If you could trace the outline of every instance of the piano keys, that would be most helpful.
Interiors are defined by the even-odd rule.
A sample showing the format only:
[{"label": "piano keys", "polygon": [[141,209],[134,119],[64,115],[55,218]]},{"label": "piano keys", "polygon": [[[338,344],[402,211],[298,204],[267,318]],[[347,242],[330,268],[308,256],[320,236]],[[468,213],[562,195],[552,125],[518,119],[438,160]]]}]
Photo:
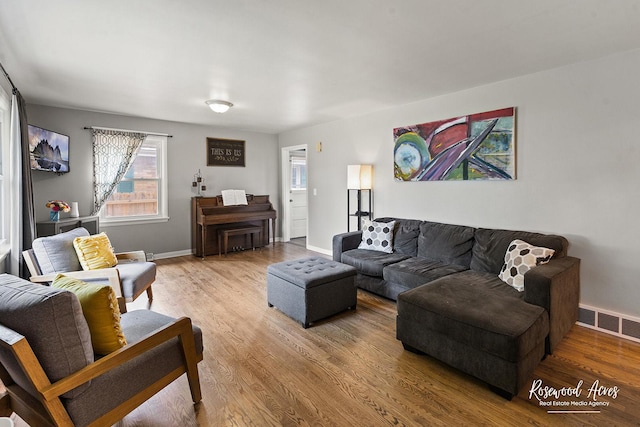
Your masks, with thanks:
[{"label": "piano keys", "polygon": [[[242,205],[224,206],[221,195],[213,197],[193,197],[191,203],[191,211],[192,251],[194,255],[200,257],[218,254],[218,228],[239,227],[249,225],[256,225],[261,226],[260,240],[255,247],[260,247],[268,245],[272,237],[275,245],[276,225],[276,212],[269,200],[269,195],[253,195],[247,194],[248,205]],[[234,236],[229,239],[229,247],[244,247],[244,236]]]}]

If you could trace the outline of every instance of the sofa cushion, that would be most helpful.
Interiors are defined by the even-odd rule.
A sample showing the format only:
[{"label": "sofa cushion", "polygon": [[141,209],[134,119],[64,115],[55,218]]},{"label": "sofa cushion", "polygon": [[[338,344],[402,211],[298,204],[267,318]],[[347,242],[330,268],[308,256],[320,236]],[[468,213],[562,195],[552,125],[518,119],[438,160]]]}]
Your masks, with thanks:
[{"label": "sofa cushion", "polygon": [[393,253],[393,234],[395,222],[384,223],[367,220],[363,220],[362,229],[362,239],[358,248],[384,252],[389,253]]},{"label": "sofa cushion", "polygon": [[[70,292],[32,283],[8,274],[1,274],[0,279],[0,323],[5,326],[26,337],[35,354],[51,382],[59,380],[89,365],[94,359],[89,330],[77,297]],[[35,395],[35,391],[26,382],[25,376],[21,373],[12,376],[18,384]],[[89,387],[90,381],[64,394],[63,397],[73,397],[79,395]]]},{"label": "sofa cushion", "polygon": [[398,315],[424,325],[424,333],[431,331],[448,336],[452,340],[512,362],[517,362],[543,343],[549,331],[549,322],[547,312],[541,307],[524,302],[520,293],[492,274],[468,270],[447,276],[430,283],[405,292],[398,296]]},{"label": "sofa cushion", "polygon": [[80,227],[67,232],[35,239],[32,244],[32,248],[43,275],[60,272],[78,271],[82,269],[72,242],[76,237],[89,236],[89,232],[84,228]]},{"label": "sofa cushion", "polygon": [[499,278],[520,292],[524,291],[524,275],[532,268],[536,266],[548,263],[554,254],[554,250],[547,248],[533,246],[521,240],[515,239],[509,246],[504,258],[504,264],[499,274]]},{"label": "sofa cushion", "polygon": [[383,268],[386,266],[403,260],[410,257],[407,255],[395,253],[387,253],[363,249],[354,249],[342,253],[341,262],[355,267],[359,273],[365,274],[370,276],[383,277]]},{"label": "sofa cushion", "polygon": [[475,233],[475,242],[473,247],[472,256],[470,267],[472,270],[488,272],[497,275],[500,271],[504,263],[504,257],[508,247],[512,241],[517,239],[525,241],[532,245],[549,248],[555,251],[553,258],[559,258],[567,255],[568,242],[564,237],[556,235],[548,235],[530,232],[490,229],[477,229]]},{"label": "sofa cushion", "polygon": [[428,260],[420,258],[411,258],[389,265],[383,269],[383,277],[387,282],[396,283],[400,283],[409,288],[413,288],[451,274],[466,270],[467,268],[459,265],[449,264],[444,264],[440,262]]},{"label": "sofa cushion", "polygon": [[[169,324],[175,321],[176,319],[150,310],[133,310],[122,314],[121,324],[128,343],[133,344],[140,341],[152,332]],[[195,341],[195,346],[196,354],[203,355],[203,339],[201,329],[196,325],[192,325]]]},{"label": "sofa cushion", "polygon": [[399,253],[414,257],[417,256],[418,238],[420,231],[420,225],[424,222],[420,220],[405,219],[384,217],[385,218],[378,218],[374,221],[381,222],[389,222],[394,221],[395,223],[393,243],[393,251]]},{"label": "sofa cushion", "polygon": [[85,318],[89,327],[93,349],[96,354],[104,355],[113,352],[126,345],[126,340],[120,325],[120,312],[115,293],[112,287],[108,285],[90,284],[78,279],[59,274],[50,285],[54,288],[64,289],[74,293],[78,298]]},{"label": "sofa cushion", "polygon": [[468,268],[471,260],[475,229],[471,227],[430,222],[424,222],[420,227],[420,234],[418,238],[418,257],[440,262],[442,263],[460,265]]}]

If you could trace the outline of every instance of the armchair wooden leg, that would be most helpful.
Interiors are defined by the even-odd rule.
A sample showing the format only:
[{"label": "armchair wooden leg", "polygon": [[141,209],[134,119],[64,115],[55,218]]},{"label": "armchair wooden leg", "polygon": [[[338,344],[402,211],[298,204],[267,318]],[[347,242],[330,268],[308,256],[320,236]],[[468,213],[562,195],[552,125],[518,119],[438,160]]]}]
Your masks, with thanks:
[{"label": "armchair wooden leg", "polygon": [[126,313],[127,311],[126,302],[124,297],[119,297],[117,298],[119,309],[120,309],[120,313]]},{"label": "armchair wooden leg", "polygon": [[0,393],[0,416],[3,417],[10,417],[13,412],[11,405],[11,399],[9,395],[5,390],[4,392]]},{"label": "armchair wooden leg", "polygon": [[189,384],[192,400],[194,404],[199,403],[202,399],[202,397],[197,364],[195,366],[188,368],[187,372],[187,376]]},{"label": "armchair wooden leg", "polygon": [[153,295],[151,286],[149,286],[146,290],[146,291],[148,298],[149,302],[152,302],[153,300]]},{"label": "armchair wooden leg", "polygon": [[198,369],[197,362],[198,364],[195,347],[195,340],[193,335],[191,321],[190,319],[186,319],[185,322],[187,326],[183,332],[178,336],[181,344],[184,360],[186,367],[186,371],[193,402],[196,403],[200,402],[202,398]]}]

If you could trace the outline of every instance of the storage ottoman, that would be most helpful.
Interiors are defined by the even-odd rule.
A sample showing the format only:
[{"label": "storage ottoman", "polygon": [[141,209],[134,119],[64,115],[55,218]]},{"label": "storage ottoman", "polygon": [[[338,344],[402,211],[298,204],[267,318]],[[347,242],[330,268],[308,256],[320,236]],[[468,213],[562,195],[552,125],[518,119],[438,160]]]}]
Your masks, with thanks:
[{"label": "storage ottoman", "polygon": [[310,257],[291,261],[287,261],[269,265],[267,269],[267,302],[270,307],[274,306],[303,325],[305,329],[313,322],[330,316],[347,309],[355,309],[357,302],[357,289],[355,283],[356,269],[351,266],[320,257]]}]

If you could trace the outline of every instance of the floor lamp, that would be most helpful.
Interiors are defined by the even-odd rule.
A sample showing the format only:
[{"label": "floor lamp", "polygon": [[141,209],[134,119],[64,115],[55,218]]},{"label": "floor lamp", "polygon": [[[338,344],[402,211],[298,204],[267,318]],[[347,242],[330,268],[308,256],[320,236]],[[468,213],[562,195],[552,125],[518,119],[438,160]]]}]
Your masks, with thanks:
[{"label": "floor lamp", "polygon": [[[347,174],[347,180],[348,224],[348,231],[350,231],[350,217],[354,216],[357,217],[357,230],[361,230],[361,221],[362,217],[368,217],[371,221],[372,217],[372,191],[373,169],[373,165],[348,165]],[[357,210],[353,215],[351,212],[350,203],[351,197],[351,191],[357,191]],[[367,191],[368,195],[368,211],[363,211],[362,202],[362,191]]]}]

